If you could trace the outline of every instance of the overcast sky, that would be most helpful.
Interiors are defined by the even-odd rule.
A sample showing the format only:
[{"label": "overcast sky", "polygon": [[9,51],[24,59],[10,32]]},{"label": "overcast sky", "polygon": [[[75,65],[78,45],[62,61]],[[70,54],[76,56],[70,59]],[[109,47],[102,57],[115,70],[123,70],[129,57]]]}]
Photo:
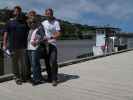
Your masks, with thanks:
[{"label": "overcast sky", "polygon": [[76,23],[85,24],[92,26],[93,25],[101,25],[101,26],[109,24],[110,25],[116,27],[122,28],[122,31],[131,32],[133,32],[133,0],[0,0],[0,8],[8,7],[11,8],[16,5],[21,5],[24,11],[34,10],[38,12],[39,14],[43,14],[45,9],[48,8],[53,8],[55,12],[55,16],[58,18],[68,21]]}]

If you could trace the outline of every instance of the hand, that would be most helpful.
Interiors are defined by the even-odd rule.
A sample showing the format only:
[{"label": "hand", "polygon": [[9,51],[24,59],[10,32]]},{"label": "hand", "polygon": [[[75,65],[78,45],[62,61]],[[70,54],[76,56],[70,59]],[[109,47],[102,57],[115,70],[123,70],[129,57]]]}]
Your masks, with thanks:
[{"label": "hand", "polygon": [[43,41],[45,41],[45,42],[49,40],[50,38],[45,36],[44,38],[43,36]]},{"label": "hand", "polygon": [[32,40],[31,45],[35,47],[38,43],[34,41],[33,42]]},{"label": "hand", "polygon": [[4,50],[8,47],[6,45],[3,45],[2,49]]}]

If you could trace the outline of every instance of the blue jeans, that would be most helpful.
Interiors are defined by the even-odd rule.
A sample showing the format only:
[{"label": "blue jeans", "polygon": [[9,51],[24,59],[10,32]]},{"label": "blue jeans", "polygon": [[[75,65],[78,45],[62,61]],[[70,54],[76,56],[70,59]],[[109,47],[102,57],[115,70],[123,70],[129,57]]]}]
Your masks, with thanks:
[{"label": "blue jeans", "polygon": [[29,50],[28,54],[30,59],[31,66],[33,75],[33,81],[40,81],[42,78],[41,72],[40,59],[38,50]]}]

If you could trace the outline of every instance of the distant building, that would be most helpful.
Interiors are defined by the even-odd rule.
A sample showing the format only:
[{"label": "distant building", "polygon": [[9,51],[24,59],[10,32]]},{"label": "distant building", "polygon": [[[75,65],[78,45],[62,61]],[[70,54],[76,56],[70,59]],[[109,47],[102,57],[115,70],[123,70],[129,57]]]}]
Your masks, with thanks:
[{"label": "distant building", "polygon": [[116,51],[115,45],[115,41],[117,37],[116,38],[116,34],[117,34],[122,30],[120,28],[108,27],[98,27],[94,28],[96,29],[95,46],[93,47],[93,51],[94,55],[101,55],[107,53]]}]

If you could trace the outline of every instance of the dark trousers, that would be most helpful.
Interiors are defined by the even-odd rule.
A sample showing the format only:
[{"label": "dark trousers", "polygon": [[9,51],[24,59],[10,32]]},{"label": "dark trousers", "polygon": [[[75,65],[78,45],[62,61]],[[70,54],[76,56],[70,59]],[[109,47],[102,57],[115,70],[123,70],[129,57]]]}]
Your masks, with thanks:
[{"label": "dark trousers", "polygon": [[50,44],[49,47],[49,54],[48,52],[50,66],[51,68],[51,72],[52,80],[57,80],[58,69],[57,58],[57,50],[56,46]]},{"label": "dark trousers", "polygon": [[25,60],[25,53],[26,53],[25,49],[17,49],[13,51],[12,62],[13,66],[12,64],[13,68],[13,72],[16,78],[22,79],[23,80],[27,80],[27,68]]},{"label": "dark trousers", "polygon": [[[56,82],[57,78],[58,71],[57,56],[57,50],[56,46],[52,45],[53,44],[50,44],[42,46],[40,48],[41,51],[42,53],[39,54],[43,55],[41,54],[43,53],[44,56],[43,56],[45,60],[46,70],[48,75],[48,79],[51,80],[55,80]],[[43,50],[41,50],[42,49],[43,47]]]},{"label": "dark trousers", "polygon": [[30,57],[30,53],[31,51],[30,50],[26,50],[25,58],[26,62],[27,70],[27,77],[30,81],[31,77],[31,73],[32,75],[31,68],[31,64]]}]

